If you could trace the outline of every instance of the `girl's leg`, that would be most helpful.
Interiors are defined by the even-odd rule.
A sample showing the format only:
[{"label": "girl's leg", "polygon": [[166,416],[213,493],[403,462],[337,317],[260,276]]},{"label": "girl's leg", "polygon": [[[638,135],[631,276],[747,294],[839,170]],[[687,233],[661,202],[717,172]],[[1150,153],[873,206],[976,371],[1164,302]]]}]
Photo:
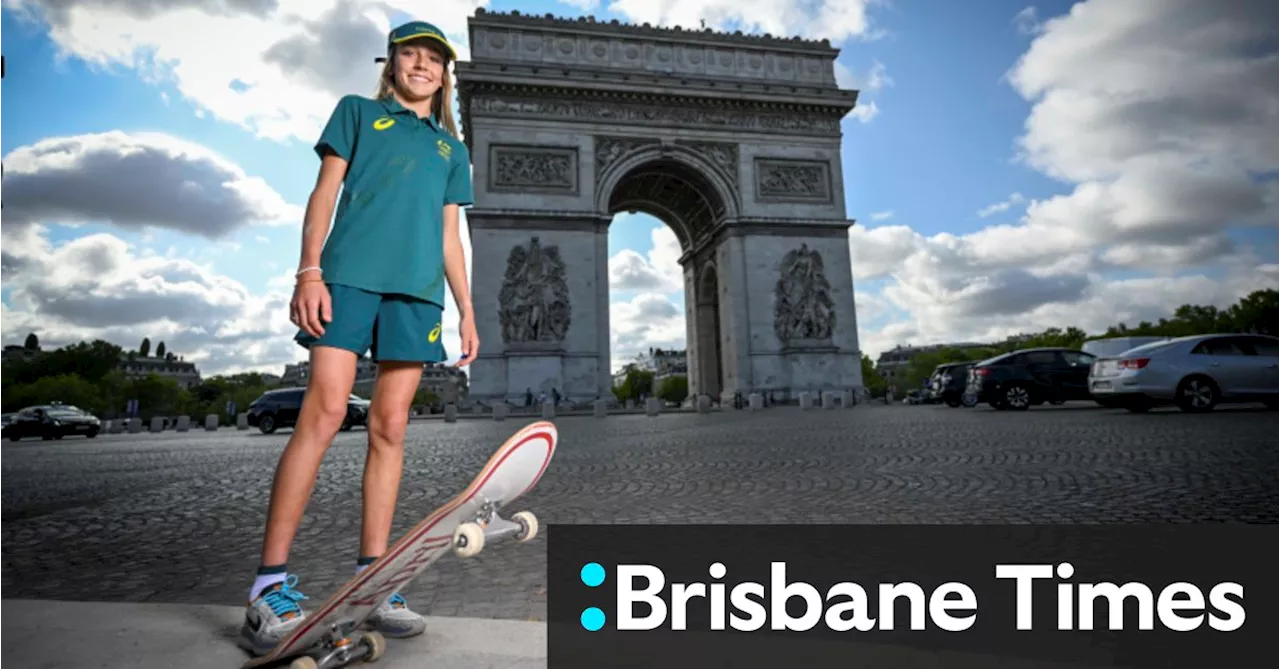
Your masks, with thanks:
[{"label": "girl's leg", "polygon": [[404,440],[412,401],[418,389],[424,366],[422,362],[388,362],[379,362],[379,369],[368,418],[368,434],[369,448],[363,480],[363,521],[360,548],[362,557],[379,557],[386,551],[402,474],[404,451]]},{"label": "girl's leg", "polygon": [[312,492],[322,459],[345,419],[356,370],[356,356],[353,352],[328,346],[312,346],[311,351],[310,378],[296,426],[280,458],[275,475],[269,508],[262,557],[262,565],[285,565],[291,545]]}]

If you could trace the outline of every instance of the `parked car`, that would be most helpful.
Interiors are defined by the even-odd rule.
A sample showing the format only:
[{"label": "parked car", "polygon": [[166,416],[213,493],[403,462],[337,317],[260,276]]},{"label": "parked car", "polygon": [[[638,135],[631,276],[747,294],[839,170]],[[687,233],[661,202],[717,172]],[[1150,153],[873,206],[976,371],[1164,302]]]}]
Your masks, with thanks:
[{"label": "parked car", "polygon": [[970,370],[966,392],[977,402],[985,402],[999,410],[1023,410],[1045,403],[1059,404],[1074,400],[1090,400],[1088,377],[1095,357],[1082,351],[1066,348],[1036,348],[1012,351],[975,364]]},{"label": "parked car", "polygon": [[[946,403],[949,407],[958,407],[965,404],[965,392],[968,382],[968,373],[975,363],[971,362],[943,363],[937,366],[930,377],[929,388],[930,397],[936,402]],[[974,406],[971,402],[968,406]]]},{"label": "parked car", "polygon": [[[305,392],[305,386],[268,391],[251,403],[246,413],[248,422],[251,427],[257,427],[263,434],[270,434],[281,428],[290,428],[296,426]],[[347,413],[340,430],[347,431],[358,425],[367,425],[369,402],[353,394],[348,399]]]},{"label": "parked car", "polygon": [[1154,407],[1171,404],[1186,412],[1209,412],[1220,402],[1261,402],[1273,409],[1277,408],[1278,382],[1277,337],[1249,334],[1212,334],[1184,337],[1139,346],[1114,357],[1104,357],[1095,362],[1088,379],[1090,392],[1104,406],[1122,407],[1134,412],[1144,412]]},{"label": "parked car", "polygon": [[1155,336],[1134,336],[1130,337],[1114,337],[1085,341],[1081,347],[1082,351],[1098,358],[1112,357],[1137,347],[1161,341],[1168,341],[1171,337]]},{"label": "parked car", "polygon": [[88,438],[95,438],[101,430],[101,423],[98,417],[75,406],[58,404],[30,406],[17,412],[3,428],[3,435],[13,441],[18,441],[24,438],[38,436],[45,440],[61,439],[71,435],[82,435]]}]

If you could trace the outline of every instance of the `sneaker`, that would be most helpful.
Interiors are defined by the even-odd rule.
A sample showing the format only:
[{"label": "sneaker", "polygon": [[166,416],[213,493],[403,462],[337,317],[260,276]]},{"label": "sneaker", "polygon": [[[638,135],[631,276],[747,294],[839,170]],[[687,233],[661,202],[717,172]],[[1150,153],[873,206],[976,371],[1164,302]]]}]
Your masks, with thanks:
[{"label": "sneaker", "polygon": [[238,640],[241,647],[256,655],[263,655],[271,651],[276,644],[305,618],[305,614],[297,602],[306,598],[303,594],[293,589],[297,582],[297,576],[293,575],[283,582],[267,588],[247,607],[245,617]]},{"label": "sneaker", "polygon": [[395,593],[378,607],[367,620],[367,624],[384,636],[394,638],[401,638],[414,636],[424,633],[426,624],[424,617],[410,610],[406,601],[399,593]]}]

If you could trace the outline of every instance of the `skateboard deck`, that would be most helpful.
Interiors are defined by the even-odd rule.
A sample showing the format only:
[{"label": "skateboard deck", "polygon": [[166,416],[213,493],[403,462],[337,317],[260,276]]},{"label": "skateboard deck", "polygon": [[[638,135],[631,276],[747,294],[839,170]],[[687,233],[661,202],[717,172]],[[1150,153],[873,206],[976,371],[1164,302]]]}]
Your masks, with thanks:
[{"label": "skateboard deck", "polygon": [[427,516],[387,549],[385,554],[345,584],[278,643],[271,653],[248,661],[242,669],[271,665],[278,666],[291,659],[290,669],[329,669],[360,661],[374,661],[382,655],[386,642],[378,632],[363,632],[358,629],[379,605],[423,573],[449,549],[461,557],[473,557],[489,542],[510,536],[523,543],[537,535],[537,518],[525,510],[505,519],[497,513],[537,485],[553,455],[558,442],[558,431],[552,422],[538,421],[517,431],[493,454],[466,489]]}]

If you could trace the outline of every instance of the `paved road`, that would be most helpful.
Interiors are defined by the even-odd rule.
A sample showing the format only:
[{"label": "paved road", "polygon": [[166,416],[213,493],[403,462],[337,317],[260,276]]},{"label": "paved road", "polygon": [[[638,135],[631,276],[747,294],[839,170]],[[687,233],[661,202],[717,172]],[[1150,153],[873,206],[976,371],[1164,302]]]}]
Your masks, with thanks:
[{"label": "paved road", "polygon": [[[878,406],[810,413],[784,407],[757,413],[561,418],[561,448],[539,487],[525,501],[544,523],[874,523],[1277,522],[1277,413],[1249,408],[1196,416],[1165,412],[1135,415],[1080,405],[1013,413],[940,407]],[[257,562],[270,478],[287,434],[224,431],[214,434],[107,435],[91,440],[6,442],[2,449],[3,587],[6,598],[175,602],[236,605],[242,602]],[[405,592],[417,609],[433,615],[545,619],[545,535],[525,550],[494,550],[466,562],[448,557]],[[359,494],[365,434],[359,430],[340,435],[327,457],[289,565],[315,604],[349,576],[358,546]],[[466,420],[453,424],[427,420],[410,425],[404,483],[394,531],[397,535],[463,487],[500,441],[522,423]]]}]

